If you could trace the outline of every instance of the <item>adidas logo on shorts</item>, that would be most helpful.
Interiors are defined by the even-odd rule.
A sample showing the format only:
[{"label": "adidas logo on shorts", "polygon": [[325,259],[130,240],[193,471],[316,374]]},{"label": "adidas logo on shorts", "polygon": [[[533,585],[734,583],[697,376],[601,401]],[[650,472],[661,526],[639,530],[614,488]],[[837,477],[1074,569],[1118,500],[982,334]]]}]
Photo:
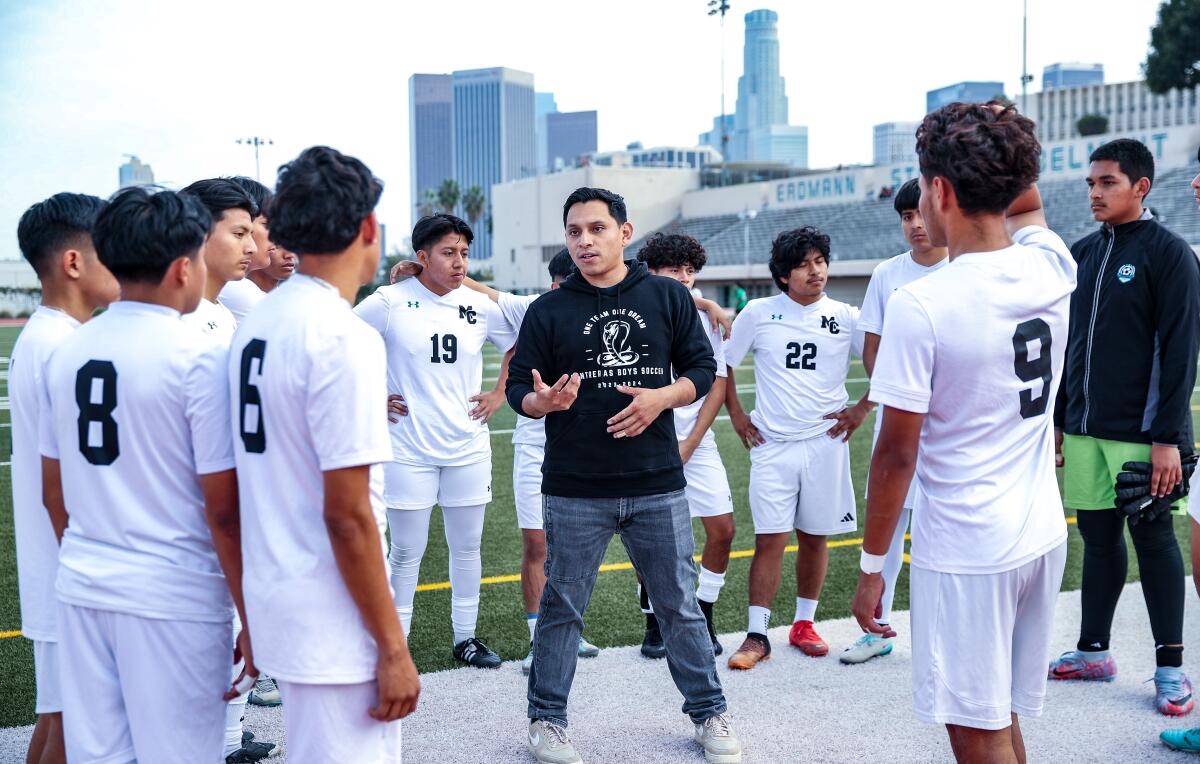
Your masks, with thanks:
[{"label": "adidas logo on shorts", "polygon": [[855,518],[853,514],[848,512],[841,520],[842,523],[853,522]]}]

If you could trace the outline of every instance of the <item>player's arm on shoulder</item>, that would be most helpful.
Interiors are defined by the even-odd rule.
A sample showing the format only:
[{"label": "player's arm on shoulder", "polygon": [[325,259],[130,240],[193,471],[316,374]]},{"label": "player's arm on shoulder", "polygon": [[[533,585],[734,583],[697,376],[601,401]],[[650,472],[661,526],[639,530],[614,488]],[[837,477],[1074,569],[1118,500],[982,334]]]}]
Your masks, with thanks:
[{"label": "player's arm on shoulder", "polygon": [[732,323],[725,308],[715,301],[705,298],[692,295],[695,307],[706,314],[714,332],[719,332],[723,338],[729,338],[732,327]]},{"label": "player's arm on shoulder", "polygon": [[1006,226],[1010,236],[1027,226],[1035,226],[1043,228],[1048,228],[1041,197],[1036,183],[1033,183],[1016,198],[1006,211]]},{"label": "player's arm on shoulder", "polygon": [[468,276],[464,278],[463,285],[468,288],[485,296],[494,303],[499,303],[501,296],[501,292],[492,287],[477,281]]}]

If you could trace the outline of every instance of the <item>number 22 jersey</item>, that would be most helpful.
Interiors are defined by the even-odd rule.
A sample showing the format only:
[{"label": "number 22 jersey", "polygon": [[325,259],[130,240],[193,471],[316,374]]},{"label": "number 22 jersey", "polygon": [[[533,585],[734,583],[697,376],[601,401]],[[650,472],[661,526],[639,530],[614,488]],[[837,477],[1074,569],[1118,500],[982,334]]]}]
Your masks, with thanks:
[{"label": "number 22 jersey", "polygon": [[1052,413],[1063,367],[1070,298],[1076,284],[1076,263],[1057,233],[1030,225],[1015,233],[1013,246],[997,251],[961,254],[943,268],[897,290],[890,299],[871,385],[871,399],[879,404],[925,416],[916,475],[917,489],[912,528],[912,565],[941,572],[986,574],[1012,570],[1042,555],[1064,541],[1067,531],[1055,475]]}]

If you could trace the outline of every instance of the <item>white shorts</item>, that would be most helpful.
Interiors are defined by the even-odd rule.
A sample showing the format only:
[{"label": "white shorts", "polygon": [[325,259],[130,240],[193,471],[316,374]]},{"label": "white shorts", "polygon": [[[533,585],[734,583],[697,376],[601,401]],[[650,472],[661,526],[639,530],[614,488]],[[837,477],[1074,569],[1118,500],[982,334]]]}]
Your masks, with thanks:
[{"label": "white shorts", "polygon": [[446,507],[477,506],[489,503],[492,497],[491,486],[491,458],[470,464],[457,466],[442,466],[406,463],[393,461],[385,464],[385,502],[388,508],[409,510],[430,508],[437,504]]},{"label": "white shorts", "polygon": [[346,761],[349,754],[357,764],[401,764],[401,721],[380,722],[368,716],[368,709],[378,704],[378,690],[376,681],[350,685],[304,684],[277,680],[283,705],[288,761],[297,764],[336,764]]},{"label": "white shorts", "polygon": [[40,714],[58,713],[62,711],[62,698],[60,684],[60,674],[57,642],[33,640],[33,653],[35,668],[36,696],[35,713]]},{"label": "white shorts", "polygon": [[711,517],[733,513],[732,498],[726,471],[714,439],[706,436],[699,444],[689,460],[683,467],[686,481],[685,493],[691,517]]},{"label": "white shorts", "polygon": [[857,528],[856,504],[851,477],[849,444],[823,434],[806,439],[793,441],[768,440],[750,450],[751,463],[749,499],[756,534],[783,533],[796,529],[811,535],[831,535],[852,532]]},{"label": "white shorts", "polygon": [[544,457],[544,447],[523,443],[513,445],[513,489],[518,525],[522,529],[543,530],[541,483],[542,479],[541,467]]},{"label": "white shorts", "polygon": [[1067,544],[1063,544],[1018,568],[994,574],[945,574],[912,565],[910,573],[913,702],[916,716],[923,721],[991,730],[1006,729],[1011,723],[1011,714],[1039,717],[1044,702],[1051,651],[1054,611],[1065,565]]},{"label": "white shorts", "polygon": [[65,743],[68,761],[95,764],[178,761],[182,751],[197,762],[217,762],[223,760],[226,708],[222,695],[228,688],[233,651],[231,622],[207,623],[148,618],[58,603],[59,655],[62,676],[71,679],[61,684]]}]

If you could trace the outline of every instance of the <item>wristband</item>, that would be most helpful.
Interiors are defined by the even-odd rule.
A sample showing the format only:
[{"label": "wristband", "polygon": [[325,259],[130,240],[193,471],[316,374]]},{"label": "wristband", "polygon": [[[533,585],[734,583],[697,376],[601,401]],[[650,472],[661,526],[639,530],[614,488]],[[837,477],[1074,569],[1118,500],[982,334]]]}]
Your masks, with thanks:
[{"label": "wristband", "polygon": [[861,571],[867,574],[877,574],[882,572],[886,555],[878,555],[867,553],[864,548],[860,555],[860,567]]}]

